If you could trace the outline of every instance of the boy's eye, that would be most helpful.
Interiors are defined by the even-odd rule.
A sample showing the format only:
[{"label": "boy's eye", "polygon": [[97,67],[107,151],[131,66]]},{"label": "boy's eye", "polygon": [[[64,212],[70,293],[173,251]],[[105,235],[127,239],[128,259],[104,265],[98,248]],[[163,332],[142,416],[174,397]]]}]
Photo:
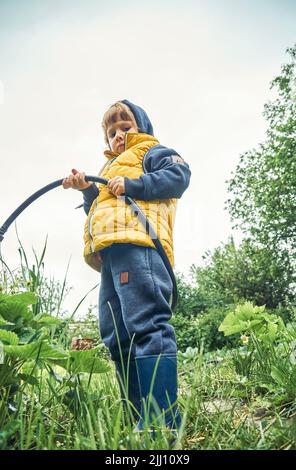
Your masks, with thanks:
[{"label": "boy's eye", "polygon": [[[125,131],[123,132],[128,132],[131,128],[131,126],[129,126],[121,128]],[[115,132],[111,132],[109,135],[109,138],[112,139],[115,137]]]}]

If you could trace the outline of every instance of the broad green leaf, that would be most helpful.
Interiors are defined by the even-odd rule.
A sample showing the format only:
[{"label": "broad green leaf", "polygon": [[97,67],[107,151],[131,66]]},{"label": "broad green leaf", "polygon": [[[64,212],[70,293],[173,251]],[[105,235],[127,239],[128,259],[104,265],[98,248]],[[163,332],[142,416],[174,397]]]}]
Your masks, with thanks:
[{"label": "broad green leaf", "polygon": [[33,321],[39,324],[52,325],[58,325],[62,322],[59,319],[53,316],[46,314],[42,313],[40,314],[39,314],[33,318]]},{"label": "broad green leaf", "polygon": [[18,378],[19,378],[25,382],[31,385],[33,385],[38,386],[39,384],[38,379],[32,375],[27,374],[23,373],[19,373],[21,374],[18,374]]},{"label": "broad green leaf", "polygon": [[24,327],[20,330],[19,335],[19,339],[20,343],[28,343],[32,341],[33,340],[36,333],[36,332],[37,331],[30,327],[26,328]]},{"label": "broad green leaf", "polygon": [[37,297],[34,293],[30,292],[25,292],[18,294],[1,296],[0,301],[0,314],[6,321],[10,321],[14,322],[17,318],[22,317],[26,320],[30,320],[33,316],[32,312],[27,308],[31,305],[37,303]]},{"label": "broad green leaf", "polygon": [[242,321],[236,318],[236,317],[233,313],[229,313],[225,318],[219,327],[219,331],[224,332],[225,336],[227,336],[244,331],[249,328],[248,327],[248,323],[246,321]]},{"label": "broad green leaf", "polygon": [[252,329],[255,326],[262,324],[263,320],[259,318],[260,319],[255,319],[250,321],[248,326]]},{"label": "broad green leaf", "polygon": [[251,302],[246,302],[246,303],[242,305],[238,305],[235,310],[235,316],[241,320],[249,320],[254,314],[254,308]]},{"label": "broad green leaf", "polygon": [[270,322],[269,324],[268,322],[268,334],[271,341],[275,340],[278,328],[278,326],[274,323]]},{"label": "broad green leaf", "polygon": [[24,363],[21,368],[21,373],[26,375],[30,375],[31,376],[33,371],[34,371],[39,368],[36,366],[36,362],[33,358],[32,360],[28,360],[25,362]]},{"label": "broad green leaf", "polygon": [[232,312],[227,315],[218,330],[224,332],[224,336],[228,336],[240,332],[253,332],[259,337],[268,335],[269,339],[274,339],[278,329],[277,325],[279,322],[279,318],[274,315],[265,313],[265,306],[256,307],[251,304],[251,302],[246,302],[245,304],[237,306],[234,313]]},{"label": "broad green leaf", "polygon": [[[33,305],[33,304],[37,303],[38,299],[36,294],[32,292],[24,292],[20,293],[11,295],[5,295],[4,302],[8,300],[10,300],[14,302],[17,302],[25,306]],[[0,297],[0,306],[2,301]]]},{"label": "broad green leaf", "polygon": [[14,323],[6,321],[0,314],[0,327],[3,326],[9,325],[13,325]]},{"label": "broad green leaf", "polygon": [[17,335],[13,332],[5,330],[1,330],[0,328],[0,341],[4,343],[4,344],[7,343],[10,345],[17,345],[19,341],[19,339]]},{"label": "broad green leaf", "polygon": [[227,329],[232,327],[236,323],[236,319],[234,313],[229,313],[224,319],[219,327],[219,331],[223,331],[227,330]]},{"label": "broad green leaf", "polygon": [[94,348],[95,349],[76,351],[69,351],[69,358],[61,361],[53,361],[58,365],[64,368],[72,373],[102,373],[106,372],[110,370],[110,366],[106,360],[99,357],[98,356],[100,353],[98,349]]},{"label": "broad green leaf", "polygon": [[5,354],[15,357],[22,360],[35,359],[62,359],[68,357],[68,353],[59,348],[52,346],[45,341],[39,340],[29,344],[24,345],[10,346],[4,346],[4,350]]},{"label": "broad green leaf", "polygon": [[276,367],[272,365],[271,370],[271,377],[281,386],[285,386],[285,385],[287,382],[287,377],[285,373]]}]

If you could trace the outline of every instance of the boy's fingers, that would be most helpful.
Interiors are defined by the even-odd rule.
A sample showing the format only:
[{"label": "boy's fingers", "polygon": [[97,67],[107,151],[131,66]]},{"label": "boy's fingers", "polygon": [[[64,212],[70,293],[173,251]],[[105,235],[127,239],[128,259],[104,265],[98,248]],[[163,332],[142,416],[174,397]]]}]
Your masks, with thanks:
[{"label": "boy's fingers", "polygon": [[71,185],[69,181],[68,178],[65,178],[63,182],[63,185],[64,189],[68,189],[72,186]]},{"label": "boy's fingers", "polygon": [[85,179],[85,173],[83,172],[81,173],[74,169],[72,169],[72,174],[70,174],[66,179],[65,177],[62,184],[65,189],[71,188],[76,189],[82,189],[88,186],[91,183],[86,182]]},{"label": "boy's fingers", "polygon": [[79,179],[81,182],[85,182],[85,173],[80,173],[79,175]]},{"label": "boy's fingers", "polygon": [[108,183],[108,187],[111,189],[115,187],[114,186],[117,184],[120,184],[121,180],[121,177],[115,177],[111,179],[110,179]]},{"label": "boy's fingers", "polygon": [[112,190],[112,193],[116,196],[118,196],[122,194],[124,190],[123,189],[122,185],[119,183],[117,184],[115,184]]}]

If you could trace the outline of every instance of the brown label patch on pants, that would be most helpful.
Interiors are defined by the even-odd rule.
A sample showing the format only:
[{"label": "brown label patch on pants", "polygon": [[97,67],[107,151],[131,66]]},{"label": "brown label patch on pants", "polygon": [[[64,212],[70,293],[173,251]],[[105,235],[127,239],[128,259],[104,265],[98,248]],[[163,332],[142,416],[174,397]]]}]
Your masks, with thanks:
[{"label": "brown label patch on pants", "polygon": [[120,282],[121,284],[125,284],[128,283],[129,273],[127,272],[121,272],[120,275]]}]

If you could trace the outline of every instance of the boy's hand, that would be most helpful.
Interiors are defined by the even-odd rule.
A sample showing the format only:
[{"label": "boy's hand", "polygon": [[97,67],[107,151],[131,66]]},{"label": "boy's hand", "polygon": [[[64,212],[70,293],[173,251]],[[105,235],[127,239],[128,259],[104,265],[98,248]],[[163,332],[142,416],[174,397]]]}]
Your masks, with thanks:
[{"label": "boy's hand", "polygon": [[71,188],[79,190],[85,189],[89,187],[93,183],[89,182],[85,182],[85,173],[83,172],[81,173],[74,169],[72,169],[72,174],[68,177],[63,180],[63,188],[66,189]]},{"label": "boy's hand", "polygon": [[115,196],[119,196],[123,194],[125,191],[125,186],[124,177],[118,176],[110,179],[109,179],[107,187]]}]

